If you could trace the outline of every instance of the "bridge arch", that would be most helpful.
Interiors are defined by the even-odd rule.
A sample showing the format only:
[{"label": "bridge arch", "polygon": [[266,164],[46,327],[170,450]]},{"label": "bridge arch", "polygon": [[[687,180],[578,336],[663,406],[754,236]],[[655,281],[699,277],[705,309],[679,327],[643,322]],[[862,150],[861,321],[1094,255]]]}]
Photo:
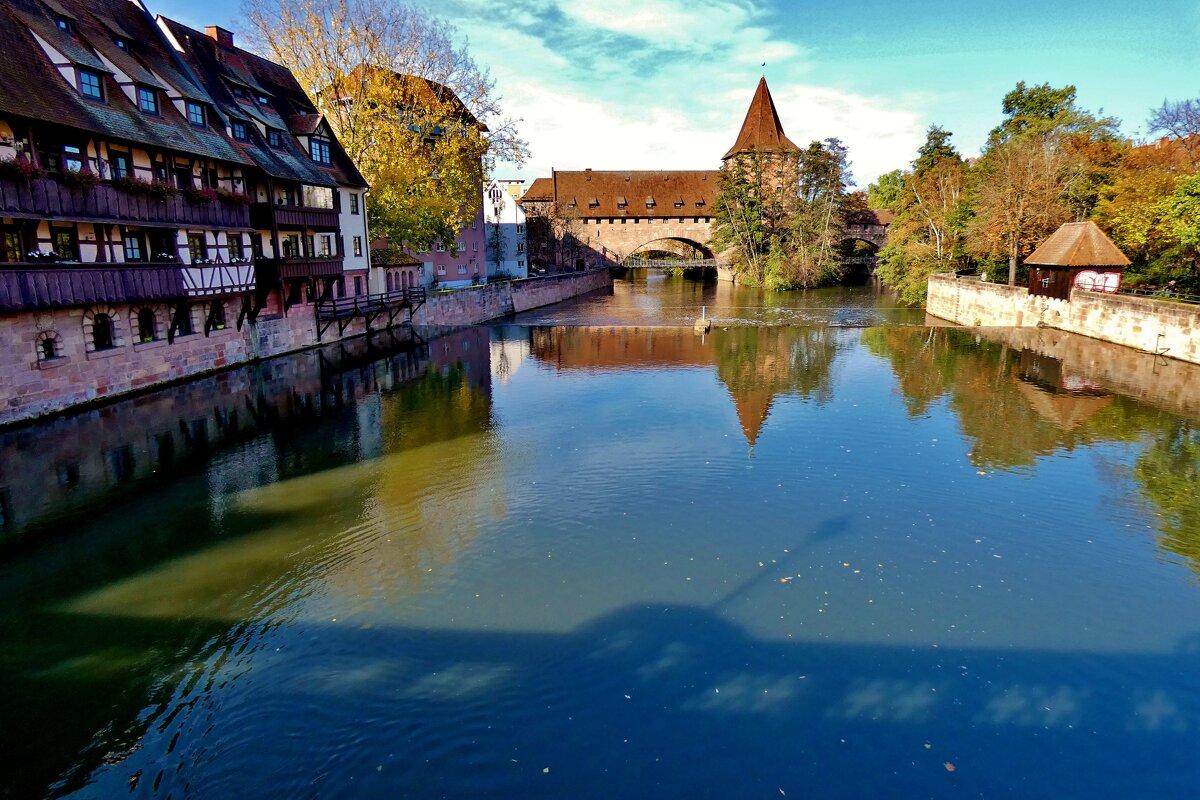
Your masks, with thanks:
[{"label": "bridge arch", "polygon": [[713,251],[706,245],[691,238],[680,236],[664,236],[644,242],[627,253],[622,260],[661,258],[665,256],[674,256],[689,260],[711,260],[715,258]]}]

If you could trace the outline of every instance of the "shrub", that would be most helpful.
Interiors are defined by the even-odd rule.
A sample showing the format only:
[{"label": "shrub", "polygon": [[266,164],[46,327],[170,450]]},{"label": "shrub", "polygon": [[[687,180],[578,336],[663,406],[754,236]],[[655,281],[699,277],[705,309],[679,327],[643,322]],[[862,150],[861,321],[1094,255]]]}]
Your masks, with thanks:
[{"label": "shrub", "polygon": [[253,201],[247,194],[240,192],[221,189],[217,189],[216,194],[226,204],[236,207],[248,206]]},{"label": "shrub", "polygon": [[0,178],[27,181],[44,177],[46,173],[36,164],[23,157],[0,160]]},{"label": "shrub", "polygon": [[151,197],[163,201],[170,199],[177,195],[177,189],[164,181],[150,181],[134,176],[128,176],[115,179],[111,182],[114,187],[127,193]]},{"label": "shrub", "polygon": [[89,168],[84,168],[77,170],[65,170],[59,175],[59,179],[64,185],[75,188],[89,190],[93,188],[98,184],[100,179],[98,175]]},{"label": "shrub", "polygon": [[190,202],[196,204],[208,204],[218,200],[218,194],[216,190],[206,187],[204,188],[186,188],[182,190],[184,197]]}]

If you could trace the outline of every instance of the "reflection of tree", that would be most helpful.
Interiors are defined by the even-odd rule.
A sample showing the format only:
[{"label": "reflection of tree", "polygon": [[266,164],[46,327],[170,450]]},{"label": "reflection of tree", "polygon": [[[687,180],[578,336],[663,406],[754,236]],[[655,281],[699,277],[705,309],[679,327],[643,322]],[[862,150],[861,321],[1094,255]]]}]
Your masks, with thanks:
[{"label": "reflection of tree", "polygon": [[[1157,429],[1170,415],[1124,398],[1066,391],[1033,383],[1029,364],[1025,364],[1026,376],[1022,377],[1021,353],[1001,344],[977,339],[972,332],[956,329],[932,329],[880,328],[863,331],[862,341],[874,354],[888,358],[911,416],[925,415],[932,404],[945,396],[958,417],[963,433],[974,442],[970,455],[972,464],[982,468],[1001,469],[1032,465],[1039,456],[1101,441],[1134,441],[1148,428]],[[1043,365],[1045,373],[1060,375],[1061,365]]]},{"label": "reflection of tree", "polygon": [[738,415],[749,444],[754,444],[775,397],[784,394],[792,394],[821,403],[828,401],[832,395],[831,368],[838,349],[835,330],[828,327],[742,327],[720,332],[714,339],[718,375],[733,397]]},{"label": "reflection of tree", "polygon": [[1160,432],[1154,442],[1138,460],[1134,473],[1143,494],[1156,506],[1160,520],[1161,546],[1190,560],[1194,569],[1200,570],[1200,492],[1197,488],[1200,477],[1200,431],[1194,430],[1188,422],[1181,422]]}]

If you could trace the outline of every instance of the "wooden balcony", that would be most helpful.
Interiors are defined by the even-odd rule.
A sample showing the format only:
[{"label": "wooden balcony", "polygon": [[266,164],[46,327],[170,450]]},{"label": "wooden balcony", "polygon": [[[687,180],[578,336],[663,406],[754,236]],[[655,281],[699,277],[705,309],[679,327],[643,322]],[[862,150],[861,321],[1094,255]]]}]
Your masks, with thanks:
[{"label": "wooden balcony", "polygon": [[0,312],[9,312],[90,305],[98,303],[123,304],[152,301],[169,301],[252,293],[255,289],[255,266],[250,264],[183,265],[179,264],[43,264],[0,264]]},{"label": "wooden balcony", "polygon": [[250,210],[250,222],[256,230],[266,230],[271,229],[337,231],[339,213],[332,209],[302,206],[273,205],[269,202],[252,203]]},{"label": "wooden balcony", "polygon": [[285,258],[277,261],[279,277],[283,279],[292,279],[341,277],[343,273],[343,258]]},{"label": "wooden balcony", "polygon": [[193,203],[181,195],[163,200],[144,195],[125,192],[103,183],[89,189],[67,187],[51,177],[27,181],[0,180],[0,217],[31,219],[48,219],[171,227],[190,226],[223,229],[251,229],[248,206],[228,204],[219,199],[206,203]]}]

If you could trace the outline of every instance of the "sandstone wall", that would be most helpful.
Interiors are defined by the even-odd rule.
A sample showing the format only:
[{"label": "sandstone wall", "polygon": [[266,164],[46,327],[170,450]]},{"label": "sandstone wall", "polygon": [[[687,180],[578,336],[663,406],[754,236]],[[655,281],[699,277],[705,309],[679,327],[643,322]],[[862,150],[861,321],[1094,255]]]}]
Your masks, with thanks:
[{"label": "sandstone wall", "polygon": [[[136,308],[126,306],[110,309],[116,334],[113,349],[89,351],[90,331],[84,309],[76,308],[44,312],[0,315],[0,425],[54,413],[75,405],[91,402],[318,345],[312,305],[294,306],[288,315],[265,313],[255,323],[236,330],[237,307],[230,302],[226,311],[227,328],[203,335],[203,314],[198,311],[192,318],[196,333],[166,342],[165,326],[169,311],[164,307],[158,309],[160,339],[146,344],[137,344]],[[611,274],[604,270],[473,287],[445,293],[431,293],[428,302],[414,317],[415,325],[448,328],[467,326],[552,303],[611,285]],[[365,335],[364,322],[355,320],[340,337],[335,324],[323,334],[322,343]],[[40,361],[38,339],[52,331],[57,341],[58,357]]]},{"label": "sandstone wall", "polygon": [[1200,363],[1200,307],[1146,298],[1073,290],[1071,301],[1029,295],[1028,289],[941,274],[930,277],[927,299],[927,311],[934,316],[965,325],[984,327],[1049,327],[1193,363]]}]

